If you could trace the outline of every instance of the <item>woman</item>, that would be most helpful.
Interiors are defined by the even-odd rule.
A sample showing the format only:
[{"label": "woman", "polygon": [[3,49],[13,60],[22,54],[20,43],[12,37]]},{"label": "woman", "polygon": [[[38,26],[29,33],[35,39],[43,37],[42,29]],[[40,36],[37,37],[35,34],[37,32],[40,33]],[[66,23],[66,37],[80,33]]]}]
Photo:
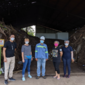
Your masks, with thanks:
[{"label": "woman", "polygon": [[59,43],[60,42],[56,41],[54,42],[54,46],[52,50],[53,63],[55,70],[55,74],[54,78],[60,79],[60,72],[59,68],[60,62],[60,56],[62,56],[62,51],[59,47]]},{"label": "woman", "polygon": [[25,38],[24,42],[25,40],[25,44],[23,45],[21,50],[22,54],[22,60],[23,64],[22,75],[22,81],[25,81],[25,72],[27,66],[28,72],[28,77],[31,78],[33,77],[30,75],[30,70],[31,60],[33,60],[32,55],[31,49],[31,45],[29,45],[29,39],[27,38]]},{"label": "woman", "polygon": [[[70,76],[71,66],[70,68],[71,63],[71,59],[73,63],[74,61],[73,54],[73,50],[71,46],[69,46],[69,40],[67,40],[64,42],[65,46],[63,48],[62,46],[63,56],[62,57],[63,61],[63,65],[64,73],[64,77],[65,77],[69,78]],[[68,68],[68,75],[66,77],[66,65]]]}]

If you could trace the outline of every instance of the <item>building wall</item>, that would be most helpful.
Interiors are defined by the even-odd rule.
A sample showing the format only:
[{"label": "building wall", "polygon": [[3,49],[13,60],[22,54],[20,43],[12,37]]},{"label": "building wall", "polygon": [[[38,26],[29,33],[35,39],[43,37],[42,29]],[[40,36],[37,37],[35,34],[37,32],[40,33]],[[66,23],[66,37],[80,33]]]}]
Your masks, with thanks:
[{"label": "building wall", "polygon": [[69,33],[65,32],[60,32],[62,33],[59,32],[57,33],[36,33],[36,37],[45,36],[45,38],[51,39],[55,39],[68,40],[69,38]]},{"label": "building wall", "polygon": [[36,26],[36,33],[55,33],[57,32],[51,29],[39,26]]}]

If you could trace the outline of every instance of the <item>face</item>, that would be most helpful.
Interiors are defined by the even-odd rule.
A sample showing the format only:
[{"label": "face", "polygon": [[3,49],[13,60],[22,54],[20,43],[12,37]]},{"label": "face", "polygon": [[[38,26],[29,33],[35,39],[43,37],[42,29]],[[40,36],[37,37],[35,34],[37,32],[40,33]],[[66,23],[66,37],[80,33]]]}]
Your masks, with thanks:
[{"label": "face", "polygon": [[25,39],[25,44],[29,44],[29,39]]},{"label": "face", "polygon": [[41,38],[40,43],[44,43],[44,39],[43,41]]},{"label": "face", "polygon": [[54,43],[55,48],[56,47],[60,44],[56,41]]},{"label": "face", "polygon": [[69,42],[67,41],[65,41],[65,46],[68,46],[69,44]]},{"label": "face", "polygon": [[29,42],[29,39],[25,39],[25,42]]},{"label": "face", "polygon": [[11,35],[10,37],[10,41],[11,39],[12,41],[15,39],[15,35]]},{"label": "face", "polygon": [[65,43],[69,44],[68,40],[67,42],[66,40]]}]

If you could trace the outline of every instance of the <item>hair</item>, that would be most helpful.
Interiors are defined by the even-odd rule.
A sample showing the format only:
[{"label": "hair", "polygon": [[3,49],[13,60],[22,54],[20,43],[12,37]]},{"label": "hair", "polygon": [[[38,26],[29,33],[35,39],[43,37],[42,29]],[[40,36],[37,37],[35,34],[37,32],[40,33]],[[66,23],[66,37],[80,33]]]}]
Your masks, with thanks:
[{"label": "hair", "polygon": [[67,41],[68,43],[69,41],[70,40],[65,40],[64,43]]},{"label": "hair", "polygon": [[59,45],[59,41],[55,40],[57,41],[53,41],[55,42],[53,43],[58,42]]},{"label": "hair", "polygon": [[9,37],[12,35],[16,36],[14,35],[16,34],[10,34]]},{"label": "hair", "polygon": [[29,38],[25,38],[24,41],[27,39],[29,40]]}]

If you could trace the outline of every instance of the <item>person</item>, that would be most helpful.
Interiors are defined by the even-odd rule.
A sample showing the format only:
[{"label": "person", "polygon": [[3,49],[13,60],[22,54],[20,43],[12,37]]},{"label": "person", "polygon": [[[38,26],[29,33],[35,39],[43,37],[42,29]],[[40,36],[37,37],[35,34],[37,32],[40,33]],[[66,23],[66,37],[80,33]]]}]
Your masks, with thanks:
[{"label": "person", "polygon": [[43,42],[45,41],[45,37],[43,36],[41,36],[40,39],[40,43],[37,44],[35,48],[35,58],[37,62],[37,75],[36,79],[39,79],[40,77],[40,73],[41,71],[40,70],[42,64],[42,76],[45,80],[46,79],[45,74],[45,70],[46,62],[48,59],[48,50],[47,45]]},{"label": "person", "polygon": [[60,77],[60,72],[59,67],[61,58],[60,58],[62,55],[62,49],[60,49],[59,44],[59,42],[58,41],[54,41],[54,46],[52,50],[52,53],[53,63],[55,70],[55,76],[52,78],[57,78],[59,81]]},{"label": "person", "polygon": [[[71,65],[70,67],[71,63],[71,59],[73,63],[74,61],[73,54],[73,50],[71,46],[69,46],[69,40],[65,40],[64,44],[66,45],[62,47],[63,54],[62,58],[63,62],[64,76],[65,77],[69,78],[70,77]],[[68,68],[68,75],[66,77],[66,65]]]},{"label": "person", "polygon": [[22,81],[25,81],[25,72],[27,66],[28,72],[28,77],[31,78],[33,77],[30,75],[30,69],[31,61],[33,60],[32,55],[31,45],[29,45],[29,39],[27,38],[26,37],[24,41],[25,43],[22,47],[21,51],[22,53],[22,60],[23,64],[22,75]]},{"label": "person", "polygon": [[[14,54],[16,50],[16,47],[17,47],[16,44],[14,41],[15,40],[15,35],[13,34],[10,35],[10,40],[8,41],[4,44],[4,48],[3,48],[3,57],[4,57],[4,63],[5,63],[5,75],[4,75],[5,80],[4,82],[6,85],[8,84],[8,80],[10,81],[15,81],[15,79],[13,78],[13,71],[15,66],[15,55]],[[8,72],[9,72],[9,79],[8,79]],[[10,66],[10,67],[9,67]],[[10,68],[10,69],[9,68]]]}]

